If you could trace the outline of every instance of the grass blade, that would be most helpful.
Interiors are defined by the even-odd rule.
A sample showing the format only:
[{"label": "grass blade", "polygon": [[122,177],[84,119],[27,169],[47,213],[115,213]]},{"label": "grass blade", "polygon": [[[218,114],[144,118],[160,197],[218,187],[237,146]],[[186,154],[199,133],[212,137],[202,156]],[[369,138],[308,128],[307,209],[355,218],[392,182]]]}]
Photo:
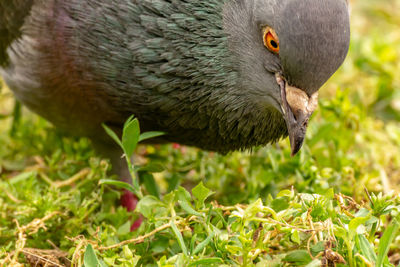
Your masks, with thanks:
[{"label": "grass blade", "polygon": [[195,255],[204,249],[210,242],[214,236],[214,232],[213,232],[203,241],[194,249],[193,254]]},{"label": "grass blade", "polygon": [[21,103],[17,100],[15,100],[14,108],[13,113],[12,125],[10,131],[10,136],[15,137],[19,126],[21,122],[21,118],[22,110]]},{"label": "grass blade", "polygon": [[171,220],[171,227],[174,233],[181,248],[185,256],[188,256],[188,251],[183,239],[183,237],[181,233],[177,227],[173,220]]},{"label": "grass blade", "polygon": [[386,229],[383,235],[380,240],[378,248],[378,253],[377,258],[376,267],[382,267],[384,261],[387,256],[390,246],[390,245],[395,237],[400,225],[396,218],[391,223]]},{"label": "grass blade", "polygon": [[372,246],[364,235],[358,234],[356,237],[356,243],[358,243],[358,245],[361,251],[363,256],[364,256],[371,262],[376,262],[377,258],[376,254]]}]

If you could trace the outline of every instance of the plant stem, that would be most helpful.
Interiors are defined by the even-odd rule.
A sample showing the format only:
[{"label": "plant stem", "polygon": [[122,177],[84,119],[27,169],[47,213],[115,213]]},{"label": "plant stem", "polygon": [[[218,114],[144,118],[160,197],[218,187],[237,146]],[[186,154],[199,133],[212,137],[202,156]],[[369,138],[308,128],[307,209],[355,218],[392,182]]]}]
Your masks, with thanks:
[{"label": "plant stem", "polygon": [[354,267],[353,262],[353,256],[352,252],[353,248],[352,250],[353,247],[351,243],[353,243],[346,240],[345,241],[347,247],[348,255],[349,266],[352,267]]},{"label": "plant stem", "polygon": [[142,195],[141,189],[139,183],[139,178],[136,171],[135,172],[133,164],[130,159],[130,158],[125,155],[125,156],[127,163],[130,175],[131,175],[132,180],[132,184],[135,190],[135,194],[139,199],[143,198],[143,193]]},{"label": "plant stem", "polygon": [[369,242],[373,243],[375,236],[376,231],[378,223],[377,222],[373,224],[370,231],[368,241],[369,239]]}]

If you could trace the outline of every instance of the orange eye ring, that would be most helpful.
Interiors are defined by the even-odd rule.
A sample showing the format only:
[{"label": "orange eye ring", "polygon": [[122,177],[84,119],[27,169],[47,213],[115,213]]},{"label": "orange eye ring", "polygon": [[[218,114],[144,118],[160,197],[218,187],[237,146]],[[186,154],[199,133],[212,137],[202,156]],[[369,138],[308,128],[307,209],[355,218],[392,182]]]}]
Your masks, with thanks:
[{"label": "orange eye ring", "polygon": [[279,54],[279,48],[280,50],[279,44],[279,40],[276,33],[272,28],[268,27],[266,27],[263,32],[263,41],[266,48],[272,52],[276,54]]}]

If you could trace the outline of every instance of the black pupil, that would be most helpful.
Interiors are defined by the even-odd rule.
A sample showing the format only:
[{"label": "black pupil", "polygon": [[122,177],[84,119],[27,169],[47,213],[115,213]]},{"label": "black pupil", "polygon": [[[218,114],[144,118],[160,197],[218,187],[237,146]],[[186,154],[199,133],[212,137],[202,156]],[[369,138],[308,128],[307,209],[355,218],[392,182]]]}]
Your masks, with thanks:
[{"label": "black pupil", "polygon": [[272,47],[276,49],[277,47],[278,49],[278,44],[273,40],[271,40],[270,43]]}]

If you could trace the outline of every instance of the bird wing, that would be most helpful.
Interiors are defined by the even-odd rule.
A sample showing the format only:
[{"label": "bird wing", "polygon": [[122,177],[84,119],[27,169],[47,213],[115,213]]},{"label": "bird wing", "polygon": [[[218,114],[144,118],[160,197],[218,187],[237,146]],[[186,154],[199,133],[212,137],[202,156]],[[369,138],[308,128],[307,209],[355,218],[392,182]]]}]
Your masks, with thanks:
[{"label": "bird wing", "polygon": [[33,4],[34,0],[0,0],[0,66],[4,66],[8,63],[7,49],[10,44],[21,36],[21,28],[23,24],[25,19],[29,13]]}]

